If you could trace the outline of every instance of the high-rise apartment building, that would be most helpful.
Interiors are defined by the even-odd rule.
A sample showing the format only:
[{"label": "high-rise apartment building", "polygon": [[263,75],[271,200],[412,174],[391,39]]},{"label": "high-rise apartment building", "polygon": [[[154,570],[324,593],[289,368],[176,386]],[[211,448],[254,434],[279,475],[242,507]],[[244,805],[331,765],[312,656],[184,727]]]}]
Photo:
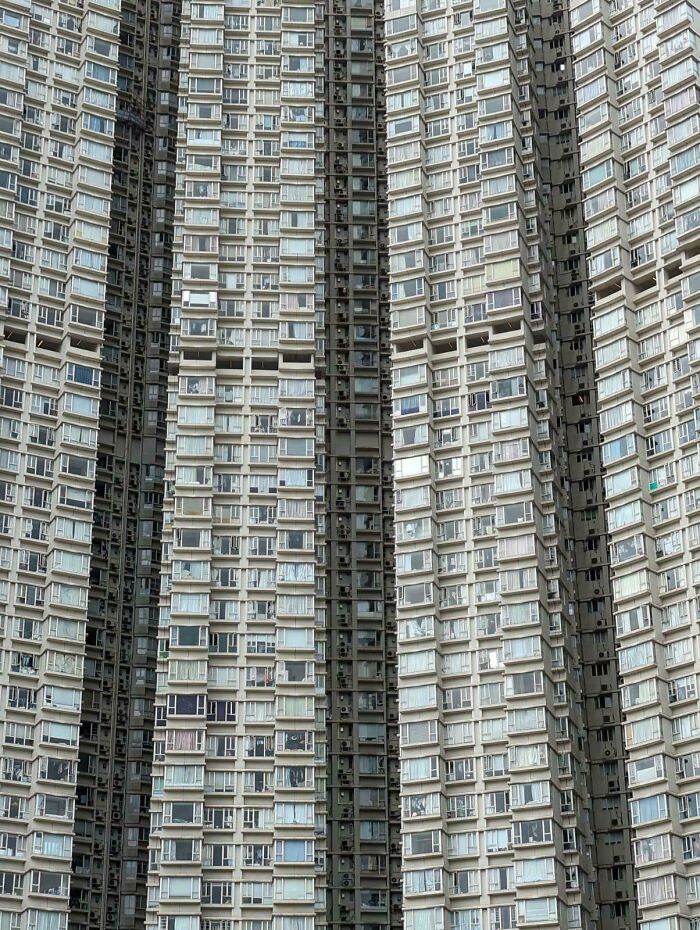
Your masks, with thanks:
[{"label": "high-rise apartment building", "polygon": [[127,3],[7,4],[2,10],[2,240],[3,244],[2,501],[3,568],[2,741],[2,891],[0,925],[4,929],[123,928],[144,923],[148,835],[162,501],[169,308],[169,251],[172,238],[177,68],[177,7],[165,4],[142,7]]},{"label": "high-rise apartment building", "polygon": [[[120,11],[118,3],[54,4],[7,3],[2,9],[0,79],[2,107],[1,179],[3,371],[0,421],[2,484],[2,683],[1,844],[2,851],[0,927],[62,930],[66,927],[75,840],[79,752],[87,711],[84,687],[91,667],[85,651],[92,635],[86,629],[91,578],[90,560],[96,504],[96,456],[100,433],[100,384],[106,367],[105,319],[107,300]],[[102,748],[106,760],[112,750],[108,733]],[[104,828],[90,824],[95,836]]]},{"label": "high-rise apartment building", "polygon": [[389,324],[382,186],[380,70],[373,7],[366,3],[323,5],[189,3],[182,10],[168,425],[149,870],[146,926],[171,930],[249,930],[355,926],[366,913],[368,926],[387,929],[400,912],[397,708],[392,689],[395,630],[387,606],[392,599]]},{"label": "high-rise apartment building", "polygon": [[603,509],[583,237],[568,12],[560,2],[538,6],[489,0],[472,4],[395,5],[386,22],[388,149],[396,513],[399,669],[405,922],[413,930],[468,930],[553,925],[570,928],[635,925],[630,852]]},{"label": "high-rise apartment building", "polygon": [[698,401],[700,107],[697,50],[700,11],[685,0],[527,4],[518,0],[226,0],[30,0],[4,0],[0,10],[0,601],[0,857],[0,930],[394,930],[594,930],[700,930],[700,738],[697,695]]}]

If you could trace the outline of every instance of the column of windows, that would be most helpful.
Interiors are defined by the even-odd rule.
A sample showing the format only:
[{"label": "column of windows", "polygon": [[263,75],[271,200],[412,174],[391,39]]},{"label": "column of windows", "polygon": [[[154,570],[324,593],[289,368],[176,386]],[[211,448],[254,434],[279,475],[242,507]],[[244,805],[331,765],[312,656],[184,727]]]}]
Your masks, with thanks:
[{"label": "column of windows", "polygon": [[191,3],[184,8],[176,221],[172,349],[176,371],[170,387],[164,562],[157,692],[149,926],[173,929],[308,930],[325,902],[316,876],[322,867],[323,829],[316,819],[325,802],[325,786],[315,773],[324,760],[325,715],[316,713],[316,666],[322,661],[323,583],[316,576],[316,477],[315,420],[324,410],[315,375],[315,8],[302,4],[245,6]]},{"label": "column of windows", "polygon": [[695,661],[697,612],[695,587],[698,577],[696,508],[698,465],[695,367],[697,211],[693,200],[697,182],[697,12],[690,4],[579,4],[572,12],[583,177],[594,316],[594,334],[613,587],[631,797],[630,813],[636,836],[634,851],[641,928],[698,926],[694,809],[698,776]]},{"label": "column of windows", "polygon": [[574,555],[576,600],[573,606],[573,618],[579,637],[579,663],[585,710],[587,780],[589,784],[595,887],[599,923],[609,926],[627,927],[635,923],[632,852],[626,793],[625,766],[612,607],[612,598],[605,518],[597,392],[594,377],[590,299],[587,286],[585,240],[578,138],[574,108],[575,87],[568,8],[556,0],[544,9],[537,29],[538,67],[545,84],[545,95],[538,114],[546,119],[546,150],[552,207],[551,250],[556,259],[557,338],[560,344],[559,363],[568,463],[567,477],[571,515],[565,549]]},{"label": "column of windows", "polygon": [[0,193],[2,321],[5,345],[0,420],[2,487],[2,637],[2,761],[0,771],[3,863],[0,894],[0,927],[65,930],[69,902],[73,828],[96,453],[114,122],[118,18],[118,4],[90,2],[79,8],[70,3],[4,4],[2,14]]},{"label": "column of windows", "polygon": [[386,235],[385,129],[382,12],[372,0],[338,0],[321,6],[327,22],[326,142],[325,146],[327,283],[326,317],[327,439],[326,449],[328,652],[328,921],[340,930],[362,925],[369,930],[383,930],[401,920],[398,748],[392,502],[389,325]]}]

